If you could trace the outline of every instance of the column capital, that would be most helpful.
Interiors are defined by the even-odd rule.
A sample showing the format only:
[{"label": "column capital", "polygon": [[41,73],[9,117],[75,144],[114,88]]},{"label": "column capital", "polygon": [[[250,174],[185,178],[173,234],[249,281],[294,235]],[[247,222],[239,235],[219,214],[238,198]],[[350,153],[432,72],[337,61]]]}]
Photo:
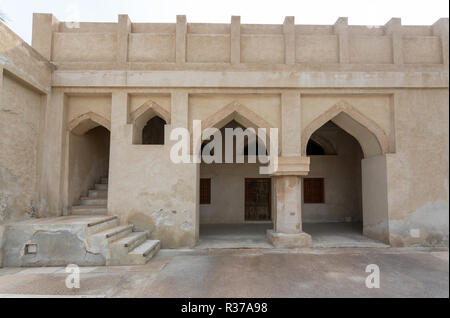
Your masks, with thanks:
[{"label": "column capital", "polygon": [[272,176],[276,177],[281,176],[305,176],[309,174],[310,168],[310,157],[305,157],[298,156],[294,157],[278,157],[278,165],[272,175]]}]

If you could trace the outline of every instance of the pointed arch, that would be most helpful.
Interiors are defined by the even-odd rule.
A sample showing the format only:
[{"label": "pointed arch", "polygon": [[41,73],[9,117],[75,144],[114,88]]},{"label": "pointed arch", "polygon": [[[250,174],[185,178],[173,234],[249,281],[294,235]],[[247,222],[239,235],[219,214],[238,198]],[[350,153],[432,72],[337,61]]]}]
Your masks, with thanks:
[{"label": "pointed arch", "polygon": [[155,102],[151,100],[149,100],[137,108],[130,116],[130,123],[135,124],[138,120],[146,123],[150,119],[155,116],[158,116],[164,120],[168,125],[170,122],[170,113],[161,106]]},{"label": "pointed arch", "polygon": [[351,105],[345,101],[340,101],[318,117],[305,128],[302,133],[302,155],[306,155],[306,146],[313,133],[323,125],[330,120],[355,138],[360,144],[364,154],[364,157],[370,157],[375,155],[387,153],[388,151],[388,138],[384,131],[372,120],[361,113]]},{"label": "pointed arch", "polygon": [[[162,122],[161,130],[157,129],[159,135],[164,139],[164,125],[170,124],[170,113],[161,106],[152,100],[148,100],[147,102],[138,107],[135,111],[130,114],[129,121],[133,127],[132,144],[144,144],[143,135],[144,131],[148,124],[155,119],[160,119]],[[164,142],[158,141],[159,142],[149,144],[164,144]]]},{"label": "pointed arch", "polygon": [[236,101],[233,101],[222,108],[215,113],[210,116],[206,119],[202,121],[202,130],[213,127],[220,128],[232,120],[234,120],[243,126],[247,128],[251,127],[255,129],[260,128],[270,128],[272,124],[270,124],[257,114],[245,106]]},{"label": "pointed arch", "polygon": [[[218,111],[202,121],[202,131],[208,128],[216,128],[220,129],[228,123],[233,120],[245,128],[253,128],[257,134],[257,128],[266,128],[266,141],[259,139],[263,144],[266,150],[270,149],[270,137],[269,129],[273,126],[247,107],[236,101],[234,101],[219,109]],[[246,141],[237,145],[237,149],[244,149]],[[277,151],[280,152],[281,148]]]},{"label": "pointed arch", "polygon": [[71,120],[69,124],[69,131],[77,135],[83,135],[88,131],[98,126],[102,126],[111,131],[111,126],[110,121],[98,114],[94,112],[90,111],[79,116]]},{"label": "pointed arch", "polygon": [[327,138],[323,136],[319,135],[313,133],[310,138],[313,141],[319,145],[324,151],[326,156],[327,155],[336,155],[337,153],[336,149],[333,143]]}]

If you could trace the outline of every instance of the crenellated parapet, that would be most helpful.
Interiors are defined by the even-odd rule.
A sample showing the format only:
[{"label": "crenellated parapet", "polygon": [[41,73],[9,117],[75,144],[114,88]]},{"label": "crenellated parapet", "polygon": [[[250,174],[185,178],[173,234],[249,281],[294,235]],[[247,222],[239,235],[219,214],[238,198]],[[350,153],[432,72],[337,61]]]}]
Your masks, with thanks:
[{"label": "crenellated parapet", "polygon": [[230,24],[210,23],[189,23],[185,16],[177,16],[176,23],[133,23],[127,15],[119,15],[118,23],[63,22],[48,14],[35,14],[33,26],[33,47],[52,62],[66,69],[82,67],[78,65],[89,63],[89,68],[116,69],[194,69],[199,67],[208,68],[232,69],[273,68],[303,67],[316,68],[320,65],[321,69],[348,66],[384,71],[386,66],[395,66],[400,69],[410,69],[416,66],[429,68],[448,65],[448,39],[449,19],[443,18],[429,26],[403,25],[400,18],[393,18],[384,25],[376,26],[349,25],[347,17],[339,18],[334,25],[312,25],[296,24],[293,16],[286,17],[283,24],[242,24],[239,16],[232,16]]}]

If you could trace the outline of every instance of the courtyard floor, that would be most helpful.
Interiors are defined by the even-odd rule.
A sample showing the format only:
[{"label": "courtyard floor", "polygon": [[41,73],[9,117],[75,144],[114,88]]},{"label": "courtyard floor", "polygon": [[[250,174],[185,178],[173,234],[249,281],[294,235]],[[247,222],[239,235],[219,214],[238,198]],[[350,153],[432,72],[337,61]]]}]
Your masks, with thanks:
[{"label": "courtyard floor", "polygon": [[[449,250],[437,250],[410,248],[374,248],[334,248],[286,250],[258,248],[254,249],[210,249],[180,250],[161,250],[148,264],[139,266],[87,267],[81,268],[80,289],[68,289],[65,285],[67,274],[64,267],[26,268],[0,268],[0,297],[84,296],[95,297],[281,297],[449,297]],[[380,288],[366,288],[365,281],[368,274],[365,270],[368,264],[377,264],[380,270]]]},{"label": "courtyard floor", "polygon": [[[267,240],[266,231],[273,228],[273,223],[247,223],[245,224],[204,224],[200,225],[200,238],[196,248],[202,249],[207,248],[274,248]],[[362,235],[362,223],[337,223],[303,223],[303,231],[311,235],[313,248],[350,247],[387,247],[387,245]]]}]

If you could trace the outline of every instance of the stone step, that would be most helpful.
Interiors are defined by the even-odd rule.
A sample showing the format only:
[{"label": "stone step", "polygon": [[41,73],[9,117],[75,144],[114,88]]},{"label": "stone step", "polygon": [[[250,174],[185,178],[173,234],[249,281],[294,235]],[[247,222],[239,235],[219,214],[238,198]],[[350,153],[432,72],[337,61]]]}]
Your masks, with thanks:
[{"label": "stone step", "polygon": [[119,226],[119,221],[118,217],[114,216],[110,216],[97,221],[92,222],[87,225],[87,234],[89,235],[115,227]]},{"label": "stone step", "polygon": [[108,191],[106,190],[89,190],[88,193],[88,197],[91,198],[107,198]]},{"label": "stone step", "polygon": [[101,184],[108,184],[108,178],[106,177],[102,177],[100,181]]},{"label": "stone step", "polygon": [[95,184],[95,190],[107,190],[108,188],[108,184]]},{"label": "stone step", "polygon": [[117,240],[123,237],[132,232],[134,225],[130,224],[129,225],[125,225],[113,227],[96,233],[93,236],[108,240],[110,242]]},{"label": "stone step", "polygon": [[145,264],[159,251],[160,247],[160,241],[158,240],[147,240],[129,252],[128,257],[129,262],[132,264],[140,265]]},{"label": "stone step", "polygon": [[129,252],[142,243],[146,240],[147,240],[147,234],[146,230],[141,232],[133,232],[117,240],[112,243],[113,245],[117,245],[122,248],[124,248]]},{"label": "stone step", "polygon": [[106,207],[107,205],[107,199],[105,198],[97,198],[81,197],[80,200],[80,205],[91,205],[98,206],[102,205]]},{"label": "stone step", "polygon": [[93,205],[75,205],[77,206],[72,206],[71,211],[71,215],[107,215],[107,209],[106,205],[97,205],[99,206]]}]

